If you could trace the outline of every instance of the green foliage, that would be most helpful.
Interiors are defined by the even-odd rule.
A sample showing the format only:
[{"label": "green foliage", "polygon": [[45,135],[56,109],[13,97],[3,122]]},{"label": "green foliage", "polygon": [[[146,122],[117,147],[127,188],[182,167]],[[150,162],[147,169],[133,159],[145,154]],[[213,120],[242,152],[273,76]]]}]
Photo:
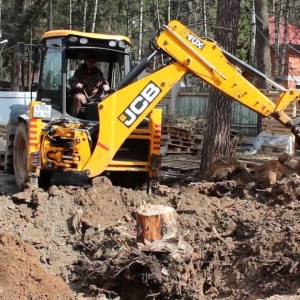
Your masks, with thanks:
[{"label": "green foliage", "polygon": [[[96,15],[95,32],[111,34],[119,34],[129,36],[132,42],[132,48],[137,57],[140,40],[140,8],[143,3],[142,57],[148,55],[150,51],[148,46],[150,41],[154,38],[160,26],[167,23],[169,19],[178,19],[202,37],[206,34],[210,38],[214,36],[216,16],[216,11],[218,0],[185,0],[181,1],[175,0],[98,0],[98,5],[96,9]],[[92,27],[95,4],[95,0],[6,0],[2,0],[2,16],[0,25],[3,32],[2,38],[6,38],[10,41],[7,47],[13,47],[19,41],[23,41],[26,43],[37,43],[42,35],[49,27],[50,14],[52,18],[53,29],[64,29],[83,30],[84,10],[84,3],[87,1],[86,24],[86,31],[91,31]],[[248,61],[251,33],[251,15],[248,7],[251,7],[251,0],[241,0],[241,14],[239,30],[237,56],[243,60]],[[21,5],[22,9],[20,13],[17,14],[15,9],[16,5]],[[13,52],[6,51],[5,56],[13,57]],[[295,1],[296,5],[295,8],[299,8],[300,1]],[[52,1],[52,11],[49,9]],[[70,4],[72,10],[70,13]]]},{"label": "green foliage", "polygon": [[250,47],[251,31],[251,10],[250,12],[251,5],[251,1],[249,0],[242,0],[241,3],[241,17],[239,21],[238,47],[236,55],[242,60],[246,62],[250,61],[249,60]]}]

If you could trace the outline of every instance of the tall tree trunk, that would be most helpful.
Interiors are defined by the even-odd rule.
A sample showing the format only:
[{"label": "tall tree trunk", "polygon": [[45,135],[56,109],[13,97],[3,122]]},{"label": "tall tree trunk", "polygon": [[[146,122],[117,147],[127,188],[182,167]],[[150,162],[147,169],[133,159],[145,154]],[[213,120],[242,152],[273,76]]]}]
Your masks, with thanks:
[{"label": "tall tree trunk", "polygon": [[[20,87],[20,77],[21,63],[17,61],[16,56],[16,52],[12,61],[11,82],[11,89],[14,91],[19,91]],[[24,0],[15,0],[14,7],[13,20],[15,24],[19,24],[20,17],[23,11],[24,7]],[[11,42],[15,46],[19,41],[20,36],[21,32],[16,32],[16,34],[13,38]]]},{"label": "tall tree trunk", "polygon": [[74,0],[69,0],[69,28],[71,31],[72,27],[72,19],[73,5],[72,1]]},{"label": "tall tree trunk", "polygon": [[2,38],[2,0],[0,0],[0,38]]},{"label": "tall tree trunk", "polygon": [[[157,20],[157,24],[156,28],[161,28],[161,26],[160,13],[158,0],[156,0],[156,6]],[[158,58],[157,55],[154,59],[153,66],[153,70],[157,69],[156,68],[156,66],[158,62]],[[163,63],[164,57],[163,59],[163,54],[161,54],[160,56],[161,62],[162,65]]]},{"label": "tall tree trunk", "polygon": [[193,20],[193,2],[191,1],[187,1],[187,5],[189,9],[189,11],[187,19],[187,23],[189,24],[193,24],[194,23]]},{"label": "tall tree trunk", "polygon": [[255,5],[254,0],[251,0],[251,8],[252,6],[251,13],[251,30],[250,49],[250,57],[249,59],[250,65],[255,66],[256,66],[256,57],[255,53],[256,45],[256,20],[255,9]]},{"label": "tall tree trunk", "polygon": [[167,17],[167,22],[170,22],[171,20],[171,0],[168,0],[168,7],[167,12],[168,10]]},{"label": "tall tree trunk", "polygon": [[140,62],[142,58],[142,57],[143,37],[143,0],[140,0],[140,10],[139,27],[139,45],[138,58]]},{"label": "tall tree trunk", "polygon": [[[207,130],[205,135],[200,168],[200,176],[203,176],[208,169],[213,160],[220,157],[229,155],[230,143],[231,113],[231,108],[232,100],[230,99],[224,94],[215,89],[211,89],[209,99],[207,117]],[[216,41],[224,48],[233,54],[236,52],[237,44],[238,27],[240,10],[240,0],[218,0],[215,36]]]},{"label": "tall tree trunk", "polygon": [[132,5],[130,5],[130,0],[127,0],[127,21],[126,19],[127,23],[127,35],[131,40],[132,34],[132,27],[133,23],[132,14]]},{"label": "tall tree trunk", "polygon": [[87,0],[84,0],[84,4],[82,5],[84,5],[83,16],[83,32],[87,31],[86,30],[86,26],[87,14]]},{"label": "tall tree trunk", "polygon": [[52,30],[53,28],[53,15],[52,4],[52,0],[50,0],[48,3],[48,15],[49,13],[48,20],[48,30]]},{"label": "tall tree trunk", "polygon": [[180,14],[181,10],[180,11],[181,7],[181,2],[178,2],[177,6],[175,19],[179,19]]},{"label": "tall tree trunk", "polygon": [[[270,49],[269,38],[268,15],[268,5],[267,1],[263,0],[254,0],[255,7],[256,21],[256,51],[257,69],[267,76],[267,77],[271,77],[271,68]],[[259,88],[267,88],[267,82],[259,82]]]},{"label": "tall tree trunk", "polygon": [[207,15],[206,4],[206,0],[203,0],[202,7],[203,5],[203,28],[204,36],[207,36]]},{"label": "tall tree trunk", "polygon": [[288,63],[286,57],[287,48],[289,31],[289,19],[290,13],[289,4],[289,0],[286,0],[285,5],[284,12],[283,10],[284,27],[284,31],[281,55],[281,63],[279,69],[279,76],[284,77],[282,76],[287,75],[288,67]]},{"label": "tall tree trunk", "polygon": [[282,23],[282,0],[276,0],[275,3],[275,50],[274,69],[274,73],[275,79],[279,74],[279,63],[280,51],[279,47],[280,43],[280,27]]},{"label": "tall tree trunk", "polygon": [[95,5],[93,14],[92,27],[91,31],[94,32],[95,30],[96,19],[97,15],[98,1],[99,0],[95,0]]}]

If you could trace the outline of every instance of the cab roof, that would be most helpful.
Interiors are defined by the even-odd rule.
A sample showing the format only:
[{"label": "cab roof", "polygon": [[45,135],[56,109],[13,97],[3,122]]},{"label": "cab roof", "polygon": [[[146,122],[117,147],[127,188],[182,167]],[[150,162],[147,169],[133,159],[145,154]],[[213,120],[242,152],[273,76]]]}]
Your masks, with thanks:
[{"label": "cab roof", "polygon": [[114,35],[102,34],[85,32],[70,30],[51,30],[53,31],[48,31],[43,34],[42,38],[56,37],[61,36],[59,37],[65,36],[69,36],[73,35],[83,37],[91,38],[95,39],[110,40],[118,40],[116,41],[122,40],[126,41],[129,45],[131,44],[129,38],[125,36],[119,35]]}]

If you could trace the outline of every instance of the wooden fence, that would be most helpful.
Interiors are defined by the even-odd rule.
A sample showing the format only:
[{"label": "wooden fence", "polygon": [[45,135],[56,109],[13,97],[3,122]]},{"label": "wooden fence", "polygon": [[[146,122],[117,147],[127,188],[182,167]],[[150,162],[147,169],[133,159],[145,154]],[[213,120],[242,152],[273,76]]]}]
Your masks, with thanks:
[{"label": "wooden fence", "polygon": [[[272,117],[267,118],[263,118],[258,114],[250,109],[234,101],[232,103],[232,128],[239,130],[246,136],[256,136],[259,132],[264,131],[270,132],[276,134],[282,134],[287,135],[291,134],[290,129],[285,127]],[[198,91],[194,92],[190,91],[184,91],[180,90],[177,95],[177,99],[173,100],[170,95],[166,96],[162,102],[166,113],[169,114],[181,116],[195,116],[206,115],[208,103],[208,92],[202,92]],[[290,117],[300,116],[300,111],[297,111],[296,107],[296,103],[291,103],[285,111]],[[277,100],[279,96],[279,92],[262,91],[271,99]],[[169,108],[170,106],[175,107],[175,111],[171,112]],[[176,103],[171,105],[171,101],[176,101]]]}]

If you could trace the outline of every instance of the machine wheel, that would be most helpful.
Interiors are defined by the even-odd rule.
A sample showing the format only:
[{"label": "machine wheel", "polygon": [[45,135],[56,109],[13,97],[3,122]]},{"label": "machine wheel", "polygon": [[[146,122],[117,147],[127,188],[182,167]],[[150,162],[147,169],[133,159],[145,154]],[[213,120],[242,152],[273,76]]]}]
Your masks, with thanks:
[{"label": "machine wheel", "polygon": [[47,190],[51,185],[52,176],[53,172],[52,170],[41,170],[40,173],[40,177],[38,179],[38,186],[43,189]]},{"label": "machine wheel", "polygon": [[15,179],[17,184],[20,188],[24,188],[29,179],[28,175],[27,160],[28,137],[27,126],[25,123],[20,123],[17,128],[14,141],[13,154],[13,163]]},{"label": "machine wheel", "polygon": [[13,165],[13,149],[14,139],[14,135],[10,135],[6,142],[5,155],[5,163],[4,170],[5,172],[10,174],[14,174]]}]

